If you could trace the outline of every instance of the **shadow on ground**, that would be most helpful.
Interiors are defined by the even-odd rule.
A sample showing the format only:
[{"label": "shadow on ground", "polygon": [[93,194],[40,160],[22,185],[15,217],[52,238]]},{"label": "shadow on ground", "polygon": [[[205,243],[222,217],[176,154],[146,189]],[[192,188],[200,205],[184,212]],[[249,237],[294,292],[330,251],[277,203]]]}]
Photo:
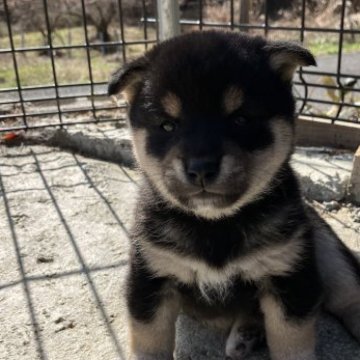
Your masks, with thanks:
[{"label": "shadow on ground", "polygon": [[[125,359],[127,352],[127,334],[122,294],[127,262],[128,242],[128,229],[131,219],[137,185],[135,172],[121,166],[87,158],[67,152],[40,146],[3,148],[0,169],[0,309],[0,359],[13,360],[61,360],[65,359],[86,360],[102,360]],[[192,320],[182,316],[178,321],[177,358],[189,360],[212,359],[223,359],[224,335],[209,330]],[[335,320],[325,317],[319,324],[319,359],[330,360],[354,360],[360,358],[360,347],[342,328]],[[334,225],[339,233],[344,234],[355,250],[360,236],[341,218]],[[265,350],[249,358],[254,360],[269,359]]]}]

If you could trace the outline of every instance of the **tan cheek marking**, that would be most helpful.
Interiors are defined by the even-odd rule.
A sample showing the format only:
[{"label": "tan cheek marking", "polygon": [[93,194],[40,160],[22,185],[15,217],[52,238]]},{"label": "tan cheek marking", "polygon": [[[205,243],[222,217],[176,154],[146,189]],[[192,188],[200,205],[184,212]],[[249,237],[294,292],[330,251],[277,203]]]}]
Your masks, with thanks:
[{"label": "tan cheek marking", "polygon": [[171,116],[175,118],[179,117],[181,113],[181,102],[178,96],[173,93],[168,92],[161,100],[161,103],[166,113]]},{"label": "tan cheek marking", "polygon": [[243,91],[239,88],[235,86],[231,86],[225,91],[223,99],[223,103],[225,111],[226,114],[230,114],[236,110],[242,105],[243,101]]},{"label": "tan cheek marking", "polygon": [[169,192],[164,183],[163,164],[156,159],[148,153],[146,149],[147,135],[147,131],[143,129],[137,130],[132,129],[132,137],[134,154],[139,166],[143,171],[147,173],[152,182],[167,201],[171,204],[181,207],[185,210],[188,210],[184,207],[182,207],[180,202],[173,196]]}]

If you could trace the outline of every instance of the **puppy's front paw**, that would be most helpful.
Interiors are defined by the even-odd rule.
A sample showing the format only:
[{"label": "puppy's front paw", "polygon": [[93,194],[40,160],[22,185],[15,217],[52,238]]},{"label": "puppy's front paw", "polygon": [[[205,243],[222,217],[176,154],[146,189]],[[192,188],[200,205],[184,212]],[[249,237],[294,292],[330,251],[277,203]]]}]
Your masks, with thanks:
[{"label": "puppy's front paw", "polygon": [[250,354],[256,345],[260,344],[264,339],[262,332],[258,329],[245,328],[239,327],[236,331],[232,330],[227,340],[226,347],[226,360],[242,360],[246,358],[246,356]]}]

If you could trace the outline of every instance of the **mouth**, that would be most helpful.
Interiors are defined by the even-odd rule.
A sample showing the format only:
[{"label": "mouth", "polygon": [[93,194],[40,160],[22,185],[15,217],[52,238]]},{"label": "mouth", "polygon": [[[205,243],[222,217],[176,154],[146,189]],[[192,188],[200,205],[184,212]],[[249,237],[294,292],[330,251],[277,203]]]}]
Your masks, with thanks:
[{"label": "mouth", "polygon": [[229,207],[236,202],[239,198],[239,194],[228,194],[202,189],[193,193],[185,199],[185,203],[191,208],[199,210],[203,208],[216,210],[217,209],[224,209]]},{"label": "mouth", "polygon": [[189,194],[190,197],[194,197],[204,199],[208,199],[221,196],[226,196],[226,194],[221,192],[213,191],[211,191],[205,188],[201,188],[201,189],[196,191]]},{"label": "mouth", "polygon": [[197,204],[203,204],[212,205],[216,207],[225,207],[231,204],[239,198],[239,193],[234,193],[230,194],[228,193],[209,190],[203,188],[203,189],[197,191],[188,196],[188,199]]},{"label": "mouth", "polygon": [[194,186],[194,184],[190,184],[180,181],[173,181],[178,179],[170,177],[166,183],[168,190],[176,200],[186,207],[191,209],[194,208],[199,208],[203,207],[217,209],[230,207],[240,198],[246,189],[244,182],[242,182],[240,187],[240,181],[235,182],[231,181],[227,183],[203,185]]}]

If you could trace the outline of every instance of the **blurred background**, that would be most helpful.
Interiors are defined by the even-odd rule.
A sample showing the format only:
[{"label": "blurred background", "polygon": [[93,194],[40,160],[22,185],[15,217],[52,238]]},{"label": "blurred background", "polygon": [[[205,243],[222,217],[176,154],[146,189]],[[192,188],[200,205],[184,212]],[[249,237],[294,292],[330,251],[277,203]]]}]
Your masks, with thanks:
[{"label": "blurred background", "polygon": [[[123,121],[126,105],[123,101],[113,102],[106,97],[106,83],[111,73],[125,62],[138,56],[162,39],[157,18],[165,11],[160,0],[0,0],[0,131],[4,131],[93,122]],[[360,0],[181,0],[169,2],[178,10],[180,21],[179,32],[214,29],[230,31],[240,31],[269,38],[300,42],[310,49],[318,59],[318,67],[300,70],[294,81],[299,114],[322,119],[330,123],[339,122],[359,123],[360,109]],[[169,16],[165,21],[173,21]]]}]

